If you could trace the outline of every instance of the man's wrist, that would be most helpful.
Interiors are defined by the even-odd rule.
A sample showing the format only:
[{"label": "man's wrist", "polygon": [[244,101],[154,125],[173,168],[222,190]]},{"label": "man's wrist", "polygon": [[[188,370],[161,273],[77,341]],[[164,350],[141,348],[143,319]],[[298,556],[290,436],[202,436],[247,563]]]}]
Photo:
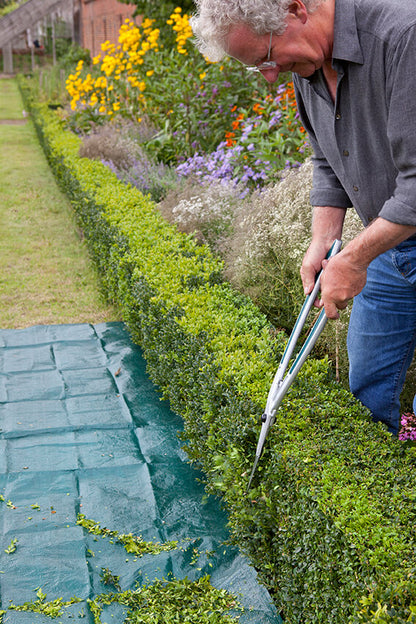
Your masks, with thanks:
[{"label": "man's wrist", "polygon": [[346,209],[329,206],[317,206],[313,208],[312,229],[312,243],[329,249],[335,239],[340,239],[342,234],[342,228],[345,217]]},{"label": "man's wrist", "polygon": [[342,252],[344,257],[357,267],[363,268],[367,268],[372,260],[389,249],[394,247],[416,233],[416,227],[394,223],[386,220],[380,217],[375,220],[347,245]]}]

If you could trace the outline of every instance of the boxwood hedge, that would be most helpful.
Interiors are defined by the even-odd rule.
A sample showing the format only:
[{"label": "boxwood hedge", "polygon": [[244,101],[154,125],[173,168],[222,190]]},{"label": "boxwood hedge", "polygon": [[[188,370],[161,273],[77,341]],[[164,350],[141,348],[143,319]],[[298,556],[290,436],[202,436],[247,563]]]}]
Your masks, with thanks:
[{"label": "boxwood hedge", "polygon": [[245,492],[255,452],[260,416],[284,343],[284,336],[273,329],[250,300],[232,290],[221,278],[222,264],[206,247],[197,245],[191,237],[184,236],[163,220],[150,199],[122,183],[101,163],[78,157],[80,139],[66,130],[56,113],[31,99],[30,83],[21,78],[21,88],[52,169],[71,200],[108,294],[120,305],[133,338],[142,346],[150,375],[185,423],[185,438],[189,457],[200,465],[206,474],[208,491],[221,495],[228,509],[233,538],[252,561],[286,621],[294,624],[416,622],[416,492],[415,449],[393,438],[382,425],[373,423],[365,409],[331,379],[327,361],[309,359],[285,398],[269,437],[251,491]]}]

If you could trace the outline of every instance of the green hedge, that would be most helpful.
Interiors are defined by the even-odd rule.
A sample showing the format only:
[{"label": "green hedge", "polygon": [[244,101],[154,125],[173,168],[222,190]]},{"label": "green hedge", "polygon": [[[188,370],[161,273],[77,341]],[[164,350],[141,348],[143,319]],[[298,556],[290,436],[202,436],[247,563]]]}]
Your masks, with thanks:
[{"label": "green hedge", "polygon": [[233,538],[252,561],[289,624],[383,622],[416,622],[416,492],[415,449],[392,438],[380,424],[376,425],[353,397],[332,381],[327,362],[309,359],[285,399],[269,437],[249,496],[246,487],[255,452],[261,414],[285,339],[272,328],[252,303],[221,280],[222,265],[205,246],[199,246],[164,221],[150,200],[133,188],[123,185],[103,164],[78,157],[79,139],[66,131],[55,113],[31,100],[29,83],[20,79],[22,92],[53,170],[72,202],[109,295],[122,307],[124,318],[134,339],[142,346],[150,375],[185,423],[185,437],[190,458],[199,464],[207,476],[208,489],[222,496],[227,506]]}]

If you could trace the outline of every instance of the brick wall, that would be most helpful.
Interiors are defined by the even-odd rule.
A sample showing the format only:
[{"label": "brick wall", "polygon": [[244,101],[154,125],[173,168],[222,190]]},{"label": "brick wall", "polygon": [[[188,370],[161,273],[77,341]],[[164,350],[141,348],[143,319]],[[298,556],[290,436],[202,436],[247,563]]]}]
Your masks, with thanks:
[{"label": "brick wall", "polygon": [[117,0],[81,0],[79,6],[79,34],[80,44],[85,48],[89,50],[92,56],[95,56],[101,52],[101,44],[108,40],[114,44],[118,44],[118,35],[120,27],[127,18],[133,19],[132,17],[135,9],[135,5],[129,5],[122,3]]}]

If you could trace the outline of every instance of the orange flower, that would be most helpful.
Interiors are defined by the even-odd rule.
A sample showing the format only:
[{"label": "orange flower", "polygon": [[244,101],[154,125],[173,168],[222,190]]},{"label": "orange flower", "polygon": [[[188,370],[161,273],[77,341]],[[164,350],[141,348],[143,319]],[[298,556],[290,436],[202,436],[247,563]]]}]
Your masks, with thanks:
[{"label": "orange flower", "polygon": [[244,115],[242,114],[241,113],[233,123],[232,121],[232,126],[233,130],[239,129],[238,128],[240,124],[244,118]]},{"label": "orange flower", "polygon": [[234,136],[235,138],[235,133],[231,132],[226,132],[225,136],[226,140],[226,146],[228,147],[232,147],[235,143]]}]

